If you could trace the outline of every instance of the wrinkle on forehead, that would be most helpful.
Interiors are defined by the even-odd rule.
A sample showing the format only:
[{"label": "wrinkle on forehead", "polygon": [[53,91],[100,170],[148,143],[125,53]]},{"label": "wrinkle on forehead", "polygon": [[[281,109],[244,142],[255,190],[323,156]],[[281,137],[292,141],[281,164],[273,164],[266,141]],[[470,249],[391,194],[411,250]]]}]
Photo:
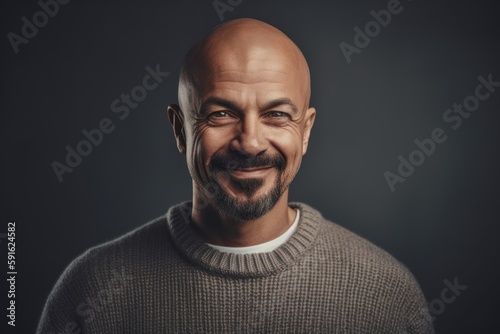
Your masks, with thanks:
[{"label": "wrinkle on forehead", "polygon": [[310,96],[310,77],[308,65],[301,51],[284,33],[268,24],[254,19],[237,19],[218,26],[191,48],[186,57],[182,68],[179,83],[179,101],[181,109],[188,110],[193,109],[197,94],[199,94],[206,81],[230,75],[240,73],[241,81],[252,80],[253,76],[258,77],[259,73],[268,71],[283,74],[288,85],[298,85],[304,103],[304,107],[308,107]]}]

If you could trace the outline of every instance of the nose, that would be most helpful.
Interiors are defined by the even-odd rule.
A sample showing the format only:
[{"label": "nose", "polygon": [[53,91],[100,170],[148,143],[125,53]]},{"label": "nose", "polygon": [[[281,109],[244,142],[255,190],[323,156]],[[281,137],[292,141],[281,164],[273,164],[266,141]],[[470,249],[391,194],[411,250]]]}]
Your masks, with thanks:
[{"label": "nose", "polygon": [[259,123],[258,116],[256,117],[246,117],[242,120],[240,128],[238,129],[238,133],[233,139],[230,144],[230,149],[248,158],[254,157],[264,152],[268,149],[268,143],[265,137],[263,125]]}]

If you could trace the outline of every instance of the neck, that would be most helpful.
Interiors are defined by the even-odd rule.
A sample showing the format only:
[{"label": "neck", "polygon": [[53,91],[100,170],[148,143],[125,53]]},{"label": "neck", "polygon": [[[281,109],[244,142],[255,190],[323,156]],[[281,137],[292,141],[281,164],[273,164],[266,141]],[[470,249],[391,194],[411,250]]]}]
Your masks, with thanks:
[{"label": "neck", "polygon": [[276,238],[285,232],[292,224],[295,218],[296,212],[288,206],[288,188],[282,195],[276,205],[267,213],[255,220],[247,221],[238,221],[231,217],[220,213],[211,203],[201,208],[199,204],[202,202],[197,196],[193,196],[192,218],[196,231],[204,241],[211,244],[229,247],[243,247],[257,245],[271,240]]}]

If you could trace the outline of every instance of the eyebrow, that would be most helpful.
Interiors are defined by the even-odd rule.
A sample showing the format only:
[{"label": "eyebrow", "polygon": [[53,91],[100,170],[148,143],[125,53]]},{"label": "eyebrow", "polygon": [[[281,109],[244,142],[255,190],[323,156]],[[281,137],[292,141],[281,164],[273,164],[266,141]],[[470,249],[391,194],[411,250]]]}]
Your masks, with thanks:
[{"label": "eyebrow", "polygon": [[[208,108],[213,105],[217,105],[237,112],[243,112],[243,110],[233,102],[222,98],[216,97],[210,97],[201,104],[199,111],[200,114],[205,114]],[[272,109],[281,106],[285,105],[290,107],[293,113],[298,114],[298,109],[292,101],[291,99],[284,97],[283,98],[279,98],[271,101],[265,104],[262,109],[265,110]]]}]

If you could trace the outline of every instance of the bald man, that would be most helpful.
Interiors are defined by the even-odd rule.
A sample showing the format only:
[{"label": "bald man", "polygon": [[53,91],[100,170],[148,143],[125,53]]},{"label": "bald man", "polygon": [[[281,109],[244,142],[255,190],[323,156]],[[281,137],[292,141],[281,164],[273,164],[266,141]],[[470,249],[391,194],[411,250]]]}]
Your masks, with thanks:
[{"label": "bald man", "polygon": [[310,105],[310,77],[307,62],[298,47],[278,29],[254,19],[238,19],[219,26],[192,47],[186,56],[179,78],[178,103],[169,105],[167,111],[179,152],[186,157],[187,166],[192,179],[193,199],[171,207],[165,215],[111,242],[92,248],[75,260],[62,275],[48,299],[39,326],[39,333],[433,333],[432,323],[422,292],[412,274],[393,257],[362,238],[326,219],[311,206],[298,202],[288,203],[289,187],[307,150],[316,112]]}]

